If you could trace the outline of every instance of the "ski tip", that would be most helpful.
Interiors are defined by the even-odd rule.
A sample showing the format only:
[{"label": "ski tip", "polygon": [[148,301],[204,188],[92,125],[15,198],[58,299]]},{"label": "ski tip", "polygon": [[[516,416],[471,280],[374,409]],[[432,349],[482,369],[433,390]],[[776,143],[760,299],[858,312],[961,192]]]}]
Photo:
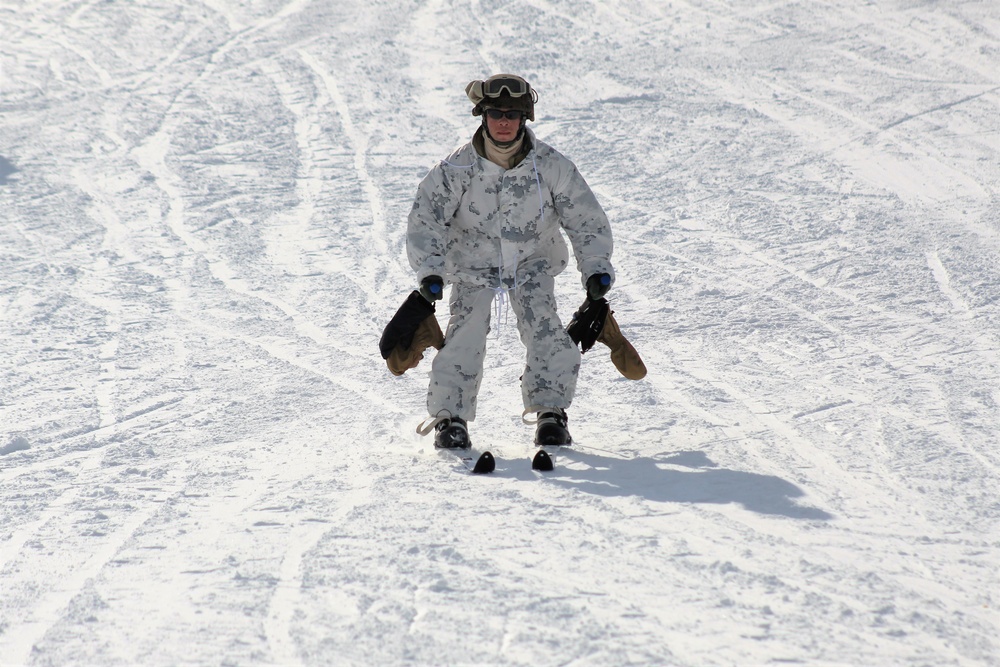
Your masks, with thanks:
[{"label": "ski tip", "polygon": [[495,459],[491,452],[485,450],[479,457],[471,471],[475,474],[481,474],[490,473],[495,470]]},{"label": "ski tip", "polygon": [[540,471],[552,471],[554,467],[553,462],[549,454],[543,449],[539,449],[534,456],[532,460],[532,469]]}]

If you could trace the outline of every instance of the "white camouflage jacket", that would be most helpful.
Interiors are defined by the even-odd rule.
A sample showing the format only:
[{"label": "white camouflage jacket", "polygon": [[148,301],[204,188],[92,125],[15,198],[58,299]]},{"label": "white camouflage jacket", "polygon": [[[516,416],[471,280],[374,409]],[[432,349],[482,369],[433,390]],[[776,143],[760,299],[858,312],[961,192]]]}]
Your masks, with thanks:
[{"label": "white camouflage jacket", "polygon": [[608,219],[589,186],[571,161],[540,140],[528,129],[525,133],[533,148],[515,168],[505,170],[478,154],[471,141],[430,170],[421,183],[407,223],[407,255],[419,281],[430,275],[440,275],[448,282],[471,283],[493,288],[512,287],[534,274],[557,275],[568,265],[568,249],[559,229],[564,230],[572,245],[582,282],[595,273],[615,274],[610,259],[614,245]]}]

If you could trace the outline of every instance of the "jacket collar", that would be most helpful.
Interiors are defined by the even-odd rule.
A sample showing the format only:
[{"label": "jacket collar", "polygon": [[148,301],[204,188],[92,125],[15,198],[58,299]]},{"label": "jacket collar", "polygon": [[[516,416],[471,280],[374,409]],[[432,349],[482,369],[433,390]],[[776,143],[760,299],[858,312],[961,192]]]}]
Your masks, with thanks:
[{"label": "jacket collar", "polygon": [[[535,139],[534,134],[530,128],[525,128],[521,149],[512,158],[510,164],[511,169],[519,165],[529,154],[535,145]],[[486,151],[485,143],[487,140],[483,128],[480,126],[476,131],[472,140],[472,144],[478,156],[485,160],[489,161]]]}]

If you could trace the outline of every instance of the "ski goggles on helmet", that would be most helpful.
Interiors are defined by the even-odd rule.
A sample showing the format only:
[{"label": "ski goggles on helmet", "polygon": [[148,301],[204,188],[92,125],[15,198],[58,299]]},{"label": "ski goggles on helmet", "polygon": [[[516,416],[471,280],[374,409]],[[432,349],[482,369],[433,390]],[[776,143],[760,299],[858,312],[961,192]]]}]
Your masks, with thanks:
[{"label": "ski goggles on helmet", "polygon": [[499,75],[490,78],[482,82],[482,94],[486,97],[494,98],[499,96],[506,90],[508,95],[512,97],[520,97],[528,93],[530,89],[526,81],[520,77],[503,75]]},{"label": "ski goggles on helmet", "polygon": [[534,99],[534,92],[525,80],[518,76],[502,74],[480,81],[473,81],[467,87],[466,92],[470,99],[477,104],[488,98],[497,98],[505,93],[513,98],[519,98],[527,95]]}]

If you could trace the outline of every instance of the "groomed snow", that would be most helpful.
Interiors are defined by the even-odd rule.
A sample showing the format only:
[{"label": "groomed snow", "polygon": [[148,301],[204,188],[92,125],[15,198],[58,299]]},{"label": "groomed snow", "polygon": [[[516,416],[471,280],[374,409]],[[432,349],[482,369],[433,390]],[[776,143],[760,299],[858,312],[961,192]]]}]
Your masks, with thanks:
[{"label": "groomed snow", "polygon": [[[0,665],[671,665],[998,665],[1000,660],[1000,16],[995,0],[728,0],[177,0],[3,0],[0,8]],[[577,446],[544,478],[529,469],[531,429],[520,422],[523,354],[513,319],[495,321],[473,440],[499,457],[493,476],[473,477],[413,432],[423,414],[429,360],[400,378],[390,376],[376,348],[381,329],[416,282],[403,254],[405,219],[419,178],[474,131],[464,84],[498,71],[521,72],[540,92],[535,132],[576,162],[614,222],[618,283],[609,295],[618,320],[650,368],[643,382],[621,378],[601,346],[586,354],[570,419]],[[559,278],[559,302],[567,320],[584,295],[572,270]]]}]

